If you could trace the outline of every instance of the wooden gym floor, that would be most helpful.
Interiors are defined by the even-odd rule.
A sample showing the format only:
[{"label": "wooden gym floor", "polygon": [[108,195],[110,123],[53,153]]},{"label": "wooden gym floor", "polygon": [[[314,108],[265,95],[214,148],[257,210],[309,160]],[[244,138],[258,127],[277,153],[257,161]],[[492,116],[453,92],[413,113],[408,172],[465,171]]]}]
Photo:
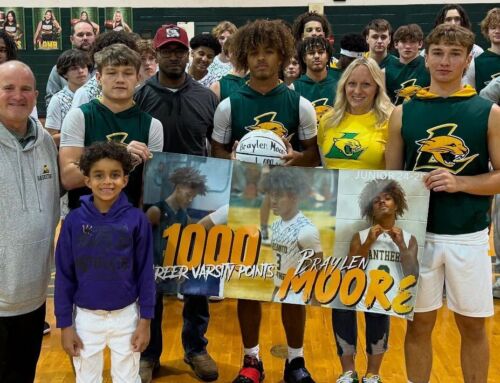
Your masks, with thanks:
[{"label": "wooden gym floor", "polygon": [[[229,383],[237,375],[242,359],[242,349],[236,313],[236,300],[227,299],[221,302],[210,304],[211,318],[207,337],[209,341],[208,350],[217,362],[220,376],[218,382]],[[340,371],[340,365],[337,358],[331,328],[331,310],[319,307],[308,307],[305,343],[305,356],[307,366],[318,383],[334,382]],[[186,383],[199,381],[184,362],[180,336],[182,324],[182,302],[169,297],[165,303],[163,326],[164,349],[161,360],[162,367],[159,375],[153,382]],[[459,336],[451,312],[445,308],[439,311],[438,321],[433,335],[434,349],[434,365],[431,383],[462,383],[459,355]],[[281,325],[279,304],[264,303],[260,347],[266,373],[265,382],[272,383],[282,382],[282,375],[286,350],[285,336]],[[60,345],[60,331],[54,327],[55,321],[53,314],[53,299],[49,298],[47,304],[47,319],[52,327],[51,333],[44,337],[35,383],[66,383],[75,382],[68,358]],[[392,317],[389,349],[382,365],[381,373],[384,383],[405,383],[403,345],[405,321]],[[500,383],[500,300],[495,300],[495,317],[487,320],[487,330],[490,342],[490,370],[488,383]],[[363,373],[366,366],[366,357],[364,349],[364,321],[359,314],[359,335],[357,364],[359,372]],[[104,383],[111,382],[109,371],[109,358],[106,358]]]}]

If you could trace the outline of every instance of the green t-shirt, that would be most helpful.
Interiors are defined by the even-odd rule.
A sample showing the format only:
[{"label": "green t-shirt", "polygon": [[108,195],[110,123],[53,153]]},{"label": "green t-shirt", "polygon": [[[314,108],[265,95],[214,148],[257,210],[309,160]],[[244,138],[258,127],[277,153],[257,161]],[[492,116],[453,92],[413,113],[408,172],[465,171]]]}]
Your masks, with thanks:
[{"label": "green t-shirt", "polygon": [[484,51],[484,52],[474,59],[475,67],[475,79],[476,89],[478,93],[485,87],[487,86],[489,82],[498,76],[500,76],[500,55],[497,54],[489,50]]},{"label": "green t-shirt", "polygon": [[391,100],[395,105],[399,105],[406,99],[408,99],[414,95],[421,88],[428,87],[430,84],[430,76],[425,64],[425,60],[423,56],[418,56],[407,64],[403,64],[399,61],[390,60],[385,68],[386,85],[387,93]]},{"label": "green t-shirt", "polygon": [[[405,147],[405,170],[430,172],[435,169],[443,168],[458,176],[469,176],[487,173],[489,158],[487,133],[489,116],[493,103],[476,95],[466,95],[464,90],[447,98],[435,97],[419,97],[420,93],[414,98],[403,104],[403,112],[401,133]],[[435,192],[431,191],[427,231],[438,234],[448,234],[452,235],[476,232],[489,226],[490,197],[461,193]]]},{"label": "green t-shirt", "polygon": [[248,132],[256,129],[261,129],[270,130],[282,137],[295,133],[292,138],[291,143],[294,149],[299,150],[298,129],[300,122],[299,108],[300,98],[300,94],[288,88],[284,83],[281,83],[265,95],[254,90],[246,84],[243,85],[236,91],[229,96],[231,107],[231,137],[232,141],[239,140]]}]

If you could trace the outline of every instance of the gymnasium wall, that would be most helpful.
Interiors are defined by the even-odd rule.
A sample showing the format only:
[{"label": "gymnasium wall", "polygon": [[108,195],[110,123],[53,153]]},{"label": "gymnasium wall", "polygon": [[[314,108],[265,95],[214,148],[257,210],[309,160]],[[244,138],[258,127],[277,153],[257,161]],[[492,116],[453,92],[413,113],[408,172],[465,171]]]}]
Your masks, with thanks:
[{"label": "gymnasium wall", "polygon": [[[232,21],[238,26],[257,18],[281,18],[291,23],[296,16],[308,10],[307,6],[299,7],[236,7],[214,8],[209,7],[199,8],[133,8],[133,30],[146,38],[151,38],[158,26],[168,23],[175,23],[179,21],[195,21],[195,34],[210,30],[219,21],[226,19]],[[384,18],[390,21],[394,28],[404,24],[413,23],[419,24],[426,34],[432,28],[435,16],[443,4],[421,4],[415,5],[337,6],[338,2],[333,6],[327,6],[323,9],[332,26],[335,37],[335,52],[339,51],[339,42],[342,36],[348,33],[361,32],[364,26],[373,18]],[[40,93],[37,104],[39,115],[43,117],[46,109],[44,100],[46,83],[51,69],[61,51],[34,51],[32,43],[33,37],[33,31],[27,26],[26,31],[27,50],[20,52],[20,59],[32,67],[37,79],[38,89]],[[495,7],[494,2],[475,4],[463,4],[470,17],[476,37],[476,42],[484,48],[488,45],[479,30],[479,23],[490,8]],[[70,30],[70,8],[61,8],[61,24],[63,28],[63,49],[72,48],[69,40]],[[25,8],[25,25],[30,26],[32,22],[32,8]],[[353,0],[348,0],[347,4],[357,3],[361,4],[372,3],[374,1]],[[99,26],[104,24],[104,9],[100,8]],[[51,2],[51,6],[62,6],[64,5]],[[120,2],[120,6],[126,6],[125,2]],[[95,4],[85,4],[90,7]],[[38,8],[46,4],[39,4]],[[105,3],[108,7],[113,5]],[[392,1],[401,3],[404,1]]]}]

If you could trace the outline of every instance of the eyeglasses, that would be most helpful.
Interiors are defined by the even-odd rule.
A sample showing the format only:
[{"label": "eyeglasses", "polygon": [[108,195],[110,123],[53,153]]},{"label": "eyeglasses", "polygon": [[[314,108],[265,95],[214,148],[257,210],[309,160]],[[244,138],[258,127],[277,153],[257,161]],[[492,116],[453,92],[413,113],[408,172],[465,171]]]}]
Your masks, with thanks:
[{"label": "eyeglasses", "polygon": [[173,55],[174,55],[178,58],[182,58],[184,56],[188,53],[188,50],[187,49],[177,48],[175,49],[163,49],[158,51],[158,53],[161,57],[165,58],[170,57]]}]

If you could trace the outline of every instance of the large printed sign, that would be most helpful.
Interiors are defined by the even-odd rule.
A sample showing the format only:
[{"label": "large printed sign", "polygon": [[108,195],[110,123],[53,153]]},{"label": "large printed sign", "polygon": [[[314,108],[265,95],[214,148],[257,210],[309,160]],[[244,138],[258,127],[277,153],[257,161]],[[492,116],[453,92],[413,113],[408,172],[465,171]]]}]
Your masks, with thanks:
[{"label": "large printed sign", "polygon": [[167,153],[156,153],[145,169],[144,203],[150,206],[147,212],[154,226],[156,275],[158,287],[164,291],[229,297],[297,304],[309,304],[390,314],[408,318],[412,318],[418,275],[418,257],[423,248],[429,196],[420,173],[395,171],[345,171],[292,167],[271,167],[225,160]]}]

